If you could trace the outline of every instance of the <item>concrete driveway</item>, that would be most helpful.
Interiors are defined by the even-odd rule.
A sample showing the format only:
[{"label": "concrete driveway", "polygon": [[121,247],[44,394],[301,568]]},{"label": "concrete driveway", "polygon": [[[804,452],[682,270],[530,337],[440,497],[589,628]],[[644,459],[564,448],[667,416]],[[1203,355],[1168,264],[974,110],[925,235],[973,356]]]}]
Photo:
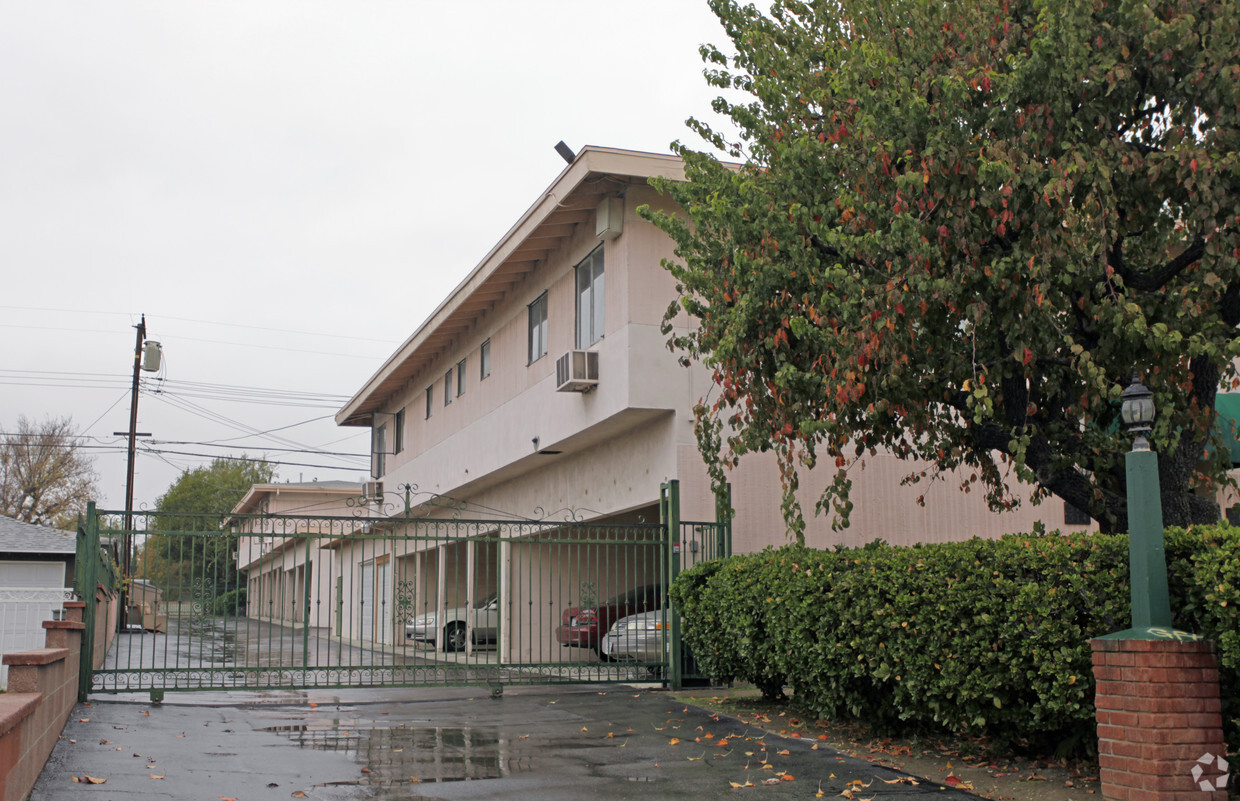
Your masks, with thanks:
[{"label": "concrete driveway", "polygon": [[99,696],[76,709],[31,796],[32,801],[103,801],[110,799],[185,799],[253,801],[296,798],[365,799],[697,799],[744,793],[767,798],[835,797],[851,787],[857,799],[892,801],[931,794],[942,801],[975,797],[921,780],[799,740],[752,731],[738,721],[682,705],[663,691],[614,686],[511,687],[497,700],[478,688],[365,689],[334,691],[169,693],[164,704],[151,704],[145,697]]}]

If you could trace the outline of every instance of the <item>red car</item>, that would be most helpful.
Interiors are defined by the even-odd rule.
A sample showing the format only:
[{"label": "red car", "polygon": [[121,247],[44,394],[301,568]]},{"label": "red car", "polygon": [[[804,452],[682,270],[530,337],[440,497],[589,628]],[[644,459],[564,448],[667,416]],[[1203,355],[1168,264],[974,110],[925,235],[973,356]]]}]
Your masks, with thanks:
[{"label": "red car", "polygon": [[613,623],[625,616],[660,609],[666,596],[660,585],[648,585],[627,591],[593,607],[570,607],[563,611],[560,625],[557,629],[557,639],[562,646],[594,649],[605,662],[608,658],[601,650],[602,639]]}]

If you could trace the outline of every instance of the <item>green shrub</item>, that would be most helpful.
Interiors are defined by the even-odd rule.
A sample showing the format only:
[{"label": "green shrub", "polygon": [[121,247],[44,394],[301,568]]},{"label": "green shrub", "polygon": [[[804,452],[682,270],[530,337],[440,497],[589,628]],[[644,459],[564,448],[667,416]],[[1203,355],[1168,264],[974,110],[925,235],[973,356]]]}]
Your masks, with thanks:
[{"label": "green shrub", "polygon": [[212,614],[220,616],[244,616],[248,594],[247,587],[242,586],[216,596],[212,605]]},{"label": "green shrub", "polygon": [[[1095,741],[1090,638],[1129,627],[1127,536],[1055,534],[903,547],[878,544],[829,552],[789,547],[697,566],[677,579],[671,594],[684,619],[684,634],[704,671],[720,680],[748,680],[774,696],[785,682],[793,686],[800,704],[819,717],[849,717],[881,727],[922,726],[1023,744],[1031,748],[1081,752],[1091,750]],[[1240,684],[1240,531],[1225,526],[1168,531],[1166,543],[1175,626],[1210,637],[1218,643],[1224,702],[1230,705]],[[1239,742],[1238,706],[1225,708],[1229,741]]]}]

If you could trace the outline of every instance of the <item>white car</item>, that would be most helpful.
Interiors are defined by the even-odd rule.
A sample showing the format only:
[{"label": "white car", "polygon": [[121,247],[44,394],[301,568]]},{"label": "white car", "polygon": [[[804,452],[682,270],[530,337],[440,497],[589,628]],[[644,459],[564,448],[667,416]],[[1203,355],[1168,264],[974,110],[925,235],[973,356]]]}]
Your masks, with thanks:
[{"label": "white car", "polygon": [[601,643],[601,649],[608,659],[617,661],[660,662],[666,661],[667,645],[669,632],[668,611],[654,610],[628,616],[620,619],[608,630]]},{"label": "white car", "polygon": [[461,651],[465,649],[467,638],[471,631],[474,644],[493,643],[497,640],[498,599],[496,594],[491,594],[476,602],[472,610],[464,606],[446,609],[444,621],[441,625],[435,613],[419,616],[406,626],[406,639],[423,642],[434,642],[441,632],[443,649],[449,652]]}]

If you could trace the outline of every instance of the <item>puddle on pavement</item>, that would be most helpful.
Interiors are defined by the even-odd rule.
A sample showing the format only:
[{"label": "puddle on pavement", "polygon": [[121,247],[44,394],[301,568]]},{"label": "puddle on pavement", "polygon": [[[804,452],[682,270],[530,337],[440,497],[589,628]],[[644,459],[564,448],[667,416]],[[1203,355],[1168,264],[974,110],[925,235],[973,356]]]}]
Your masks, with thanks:
[{"label": "puddle on pavement", "polygon": [[387,727],[351,720],[337,719],[330,722],[274,726],[261,729],[282,736],[302,748],[346,753],[368,771],[361,779],[351,783],[373,787],[399,787],[413,784],[493,779],[533,770],[532,756],[518,739],[505,737],[494,727]]}]

